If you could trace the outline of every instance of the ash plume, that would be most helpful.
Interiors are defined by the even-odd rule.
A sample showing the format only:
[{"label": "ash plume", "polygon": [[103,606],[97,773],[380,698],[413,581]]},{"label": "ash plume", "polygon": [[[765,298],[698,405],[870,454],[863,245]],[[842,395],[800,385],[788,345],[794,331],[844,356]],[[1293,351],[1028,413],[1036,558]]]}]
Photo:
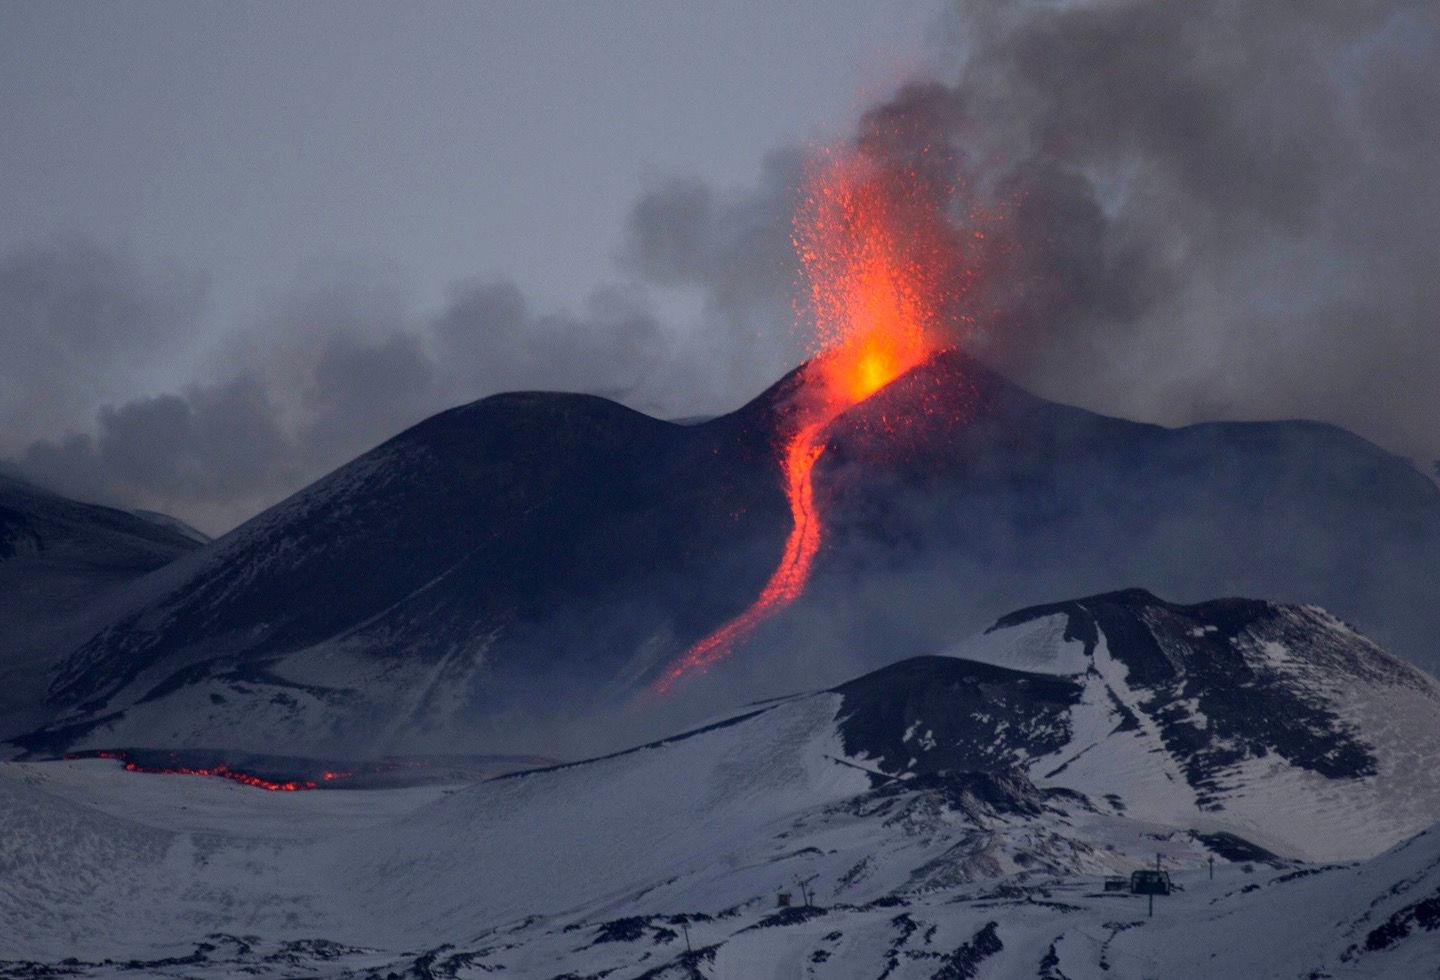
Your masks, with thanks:
[{"label": "ash plume", "polygon": [[[934,76],[912,82],[864,112],[849,136],[882,161],[923,171],[922,185],[955,196],[953,218],[963,231],[974,207],[992,212],[982,274],[952,314],[970,350],[1037,394],[1111,414],[1169,424],[1215,419],[1307,417],[1339,424],[1430,467],[1440,453],[1440,252],[1434,231],[1440,223],[1440,11],[1417,0],[1238,3],[1234,0],[1093,0],[1073,3],[972,1],[951,8]],[[459,284],[440,308],[416,314],[382,275],[341,275],[303,284],[261,324],[231,329],[232,338],[178,389],[157,392],[146,365],[188,348],[206,301],[204,276],[144,269],[121,255],[80,242],[33,248],[0,258],[0,309],[7,340],[0,369],[1,458],[34,480],[88,499],[173,510],[218,532],[429,413],[505,388],[570,388],[620,397],[636,408],[670,416],[713,414],[744,403],[808,354],[805,335],[794,327],[797,271],[790,228],[809,150],[787,146],[768,154],[752,187],[722,189],[684,174],[656,181],[633,205],[617,251],[619,279],[577,312],[539,310],[511,283],[485,279]]]},{"label": "ash plume", "polygon": [[[420,317],[407,314],[400,289],[375,278],[344,274],[300,285],[260,323],[226,337],[209,377],[174,391],[102,403],[90,428],[0,446],[0,462],[8,470],[65,494],[106,504],[177,512],[209,531],[221,533],[335,467],[433,413],[492,393],[520,388],[592,391],[621,399],[638,392],[668,348],[668,339],[641,297],[623,287],[597,290],[578,314],[537,312],[513,284],[502,279],[459,283],[439,310]],[[36,312],[17,324],[18,339],[39,344],[54,321],[73,316],[81,326],[107,323],[107,310],[147,310],[158,303],[146,278],[110,272],[110,255],[86,244],[53,260],[76,281],[37,287],[15,275],[0,278],[0,303],[9,308],[33,293]],[[38,357],[50,367],[26,378],[72,408],[55,416],[74,426],[96,384],[91,373],[66,371],[69,359]],[[124,367],[101,358],[94,370],[123,391]],[[96,269],[94,255],[107,256]]]},{"label": "ash plume", "polygon": [[[956,5],[948,31],[957,65],[947,78],[914,82],[865,113],[853,137],[870,151],[906,167],[955,164],[947,173],[923,175],[938,188],[958,180],[969,204],[995,208],[1002,216],[980,290],[964,308],[980,325],[977,353],[1040,394],[1110,413],[1173,424],[1218,418],[1310,417],[1337,423],[1422,460],[1440,454],[1440,330],[1440,253],[1435,244],[1440,194],[1431,178],[1440,145],[1440,18],[1433,5],[1405,1],[1365,5],[1104,0],[1073,4],[977,2]],[[693,182],[659,188],[636,207],[631,224],[638,240],[663,243],[665,268],[704,288],[713,308],[724,313],[772,299],[779,275],[737,296],[748,241],[778,240],[789,212],[762,206],[777,195],[767,180],[751,196],[715,207],[716,194]]]}]

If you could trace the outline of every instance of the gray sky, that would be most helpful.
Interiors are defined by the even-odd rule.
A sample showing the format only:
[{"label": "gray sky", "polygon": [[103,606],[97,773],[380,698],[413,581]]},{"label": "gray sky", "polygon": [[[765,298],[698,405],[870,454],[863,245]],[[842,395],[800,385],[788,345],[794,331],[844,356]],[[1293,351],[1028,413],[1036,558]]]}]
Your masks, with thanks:
[{"label": "gray sky", "polygon": [[[940,3],[928,0],[879,5],[859,0],[439,4],[56,4],[38,1],[0,4],[0,284],[0,316],[12,332],[10,395],[0,395],[0,457],[17,455],[34,440],[94,433],[100,408],[256,372],[256,349],[292,345],[296,334],[352,333],[366,344],[416,316],[442,316],[453,284],[493,278],[517,285],[534,315],[571,310],[583,319],[592,291],[613,279],[628,210],[646,187],[675,173],[726,186],[753,185],[767,151],[800,138],[833,136],[864,105],[926,59]],[[172,507],[217,530],[339,459],[333,452],[256,481],[233,501],[212,502],[215,489],[113,486],[96,474],[27,467],[72,492]],[[349,453],[442,405],[430,403],[385,415],[334,448]],[[483,382],[445,392],[461,400],[486,394]],[[684,309],[683,295],[648,299]]]},{"label": "gray sky", "polygon": [[212,276],[208,313],[221,320],[248,313],[307,269],[354,257],[398,266],[420,302],[437,302],[446,283],[479,274],[505,273],[541,303],[576,303],[604,276],[630,203],[655,176],[687,172],[726,184],[752,181],[764,151],[800,138],[832,132],[920,56],[938,3],[875,4],[858,0],[734,0],[718,3],[249,4],[137,3],[93,4],[7,3],[0,7],[0,213],[0,251],[78,231],[104,244],[125,244],[142,262],[194,266]]},{"label": "gray sky", "polygon": [[789,224],[805,146],[854,135],[904,162],[916,144],[945,142],[973,194],[1006,211],[994,264],[974,298],[975,350],[1034,391],[1105,412],[1173,424],[1218,418],[1312,417],[1339,424],[1420,461],[1440,456],[1440,14],[1433,0],[991,0],[875,2],[392,4],[62,4],[0,3],[0,464],[77,497],[170,511],[219,532],[427,414],[498,390],[535,387],[595,391],[663,415],[714,412],[738,405],[804,356],[789,310],[796,277]]}]

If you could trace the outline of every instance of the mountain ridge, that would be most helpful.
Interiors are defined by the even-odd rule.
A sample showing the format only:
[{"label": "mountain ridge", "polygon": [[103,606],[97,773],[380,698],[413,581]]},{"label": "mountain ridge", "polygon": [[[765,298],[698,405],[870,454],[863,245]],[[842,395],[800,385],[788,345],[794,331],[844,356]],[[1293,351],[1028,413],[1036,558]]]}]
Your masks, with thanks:
[{"label": "mountain ridge", "polygon": [[52,491],[0,472],[0,738],[23,730],[25,724],[42,720],[35,715],[58,651],[75,645],[104,623],[110,603],[125,586],[197,549],[198,543],[175,529],[116,508],[68,499]]},{"label": "mountain ridge", "polygon": [[[750,603],[769,575],[789,527],[774,454],[798,386],[799,368],[738,411],[691,426],[665,422],[594,396],[510,392],[449,410],[401,433],[203,549],[135,586],[133,609],[77,648],[51,684],[52,732],[104,722],[125,743],[173,744],[184,732],[133,721],[143,705],[168,702],[179,715],[199,715],[189,734],[204,744],[223,743],[225,731],[273,731],[311,751],[318,732],[372,732],[390,740],[449,730],[495,749],[554,750],[502,744],[512,720],[563,700],[600,713],[627,699],[681,650]],[[960,354],[946,353],[906,375],[836,420],[815,477],[826,532],[806,594],[684,699],[735,686],[741,700],[805,682],[877,665],[872,650],[924,654],[1034,596],[1075,594],[1138,580],[1184,598],[1236,592],[1318,602],[1356,620],[1423,664],[1436,655],[1424,638],[1440,631],[1440,612],[1419,597],[1429,572],[1440,568],[1440,494],[1422,476],[1355,436],[1322,424],[1219,423],[1171,431],[1039,400]],[[1363,549],[1394,575],[1366,580],[1353,559]],[[256,699],[291,703],[290,709],[259,712]]]}]

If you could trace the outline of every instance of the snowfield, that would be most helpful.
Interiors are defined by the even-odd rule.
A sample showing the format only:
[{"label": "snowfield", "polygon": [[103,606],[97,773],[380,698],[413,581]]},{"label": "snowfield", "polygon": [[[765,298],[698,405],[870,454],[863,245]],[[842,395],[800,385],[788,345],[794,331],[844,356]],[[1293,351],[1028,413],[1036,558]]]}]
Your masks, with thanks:
[{"label": "snowfield", "polygon": [[[1335,866],[1217,861],[1214,881],[1199,861],[1205,852],[1183,834],[1116,821],[1077,829],[1119,849],[1106,860],[1133,866],[1158,847],[1183,891],[1157,899],[1153,920],[1143,898],[1103,893],[1099,873],[1019,873],[862,900],[817,891],[813,907],[776,908],[775,888],[800,896],[793,867],[775,858],[747,868],[721,852],[710,869],[680,869],[690,883],[665,892],[600,894],[588,874],[620,863],[604,851],[623,837],[623,855],[642,854],[644,829],[597,839],[582,866],[498,870],[457,860],[450,874],[426,881],[437,866],[408,859],[361,861],[352,877],[331,865],[338,841],[353,859],[383,826],[439,832],[465,794],[427,789],[269,794],[218,780],[106,772],[107,762],[4,765],[1,852],[5,855],[0,976],[326,976],[903,977],[1434,977],[1440,958],[1440,827],[1366,863]],[[298,826],[321,817],[327,832],[311,838],[245,837],[253,820],[288,811]],[[109,808],[134,805],[136,820],[127,820],[55,797],[92,778],[106,784]],[[498,892],[519,879],[533,902],[551,901],[544,914],[493,913]],[[876,856],[877,871],[895,875],[894,851]],[[726,880],[743,901],[717,908]],[[44,821],[51,846],[37,848],[35,820]],[[983,821],[991,833],[1015,829],[991,815]],[[434,930],[415,922],[427,910],[438,914]],[[232,832],[214,833],[228,806]],[[404,914],[400,923],[379,922],[386,909]],[[27,860],[16,861],[21,826]],[[190,809],[207,813],[196,830]],[[964,831],[957,811],[948,831]]]},{"label": "snowfield", "polygon": [[[126,772],[113,760],[0,763],[0,975],[312,976],[941,977],[1437,976],[1440,969],[1440,829],[1440,795],[1433,770],[1440,686],[1319,610],[1233,600],[1182,607],[1133,591],[1019,612],[948,657],[911,658],[829,690],[768,701],[698,730],[610,756],[454,785],[268,793],[220,779]],[[1184,890],[1158,899],[1153,920],[1139,897],[1102,891],[1103,877],[1153,865],[1158,857]]]}]

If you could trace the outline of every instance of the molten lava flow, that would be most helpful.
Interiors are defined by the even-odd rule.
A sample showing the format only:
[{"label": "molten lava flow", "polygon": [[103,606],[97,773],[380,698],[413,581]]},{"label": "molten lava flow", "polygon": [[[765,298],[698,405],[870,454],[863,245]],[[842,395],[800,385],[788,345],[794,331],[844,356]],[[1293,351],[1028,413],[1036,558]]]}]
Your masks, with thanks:
[{"label": "molten lava flow", "polygon": [[692,646],[654,685],[654,690],[662,694],[691,669],[703,670],[726,655],[736,642],[744,638],[765,618],[794,601],[802,592],[821,539],[819,517],[814,505],[812,474],[814,465],[825,448],[820,436],[827,421],[806,424],[786,445],[783,463],[787,495],[790,505],[792,524],[780,561],[758,597],[746,610]]},{"label": "molten lava flow", "polygon": [[822,521],[814,500],[813,471],[826,446],[826,430],[837,417],[919,364],[942,346],[938,327],[944,298],[965,279],[955,274],[962,249],[944,210],[948,197],[913,169],[867,151],[862,144],[851,152],[827,154],[810,175],[809,190],[794,218],[794,243],[808,286],[808,304],[819,351],[800,373],[793,420],[779,456],[793,523],[779,562],[757,599],[748,608],[688,649],[652,686],[662,694],[688,673],[709,669],[766,618],[792,603],[803,592],[822,539]]},{"label": "molten lava flow", "polygon": [[132,761],[125,761],[124,766],[125,771],[155,774],[206,776],[227,779],[248,786],[269,791],[290,792],[315,789],[319,784],[313,780],[272,780],[234,769],[223,763],[210,767],[193,767],[183,766],[165,767],[145,766]]},{"label": "molten lava flow", "polygon": [[[67,754],[66,759],[98,758],[121,762],[125,771],[150,774],[204,776],[226,779],[243,785],[274,792],[291,792],[316,789],[321,784],[314,779],[272,779],[234,768],[223,761],[210,765],[185,765],[177,761],[172,764],[162,765],[143,763],[135,760],[127,750],[100,750]],[[322,777],[323,781],[329,782],[350,777],[354,773],[346,771],[325,771]]]}]

